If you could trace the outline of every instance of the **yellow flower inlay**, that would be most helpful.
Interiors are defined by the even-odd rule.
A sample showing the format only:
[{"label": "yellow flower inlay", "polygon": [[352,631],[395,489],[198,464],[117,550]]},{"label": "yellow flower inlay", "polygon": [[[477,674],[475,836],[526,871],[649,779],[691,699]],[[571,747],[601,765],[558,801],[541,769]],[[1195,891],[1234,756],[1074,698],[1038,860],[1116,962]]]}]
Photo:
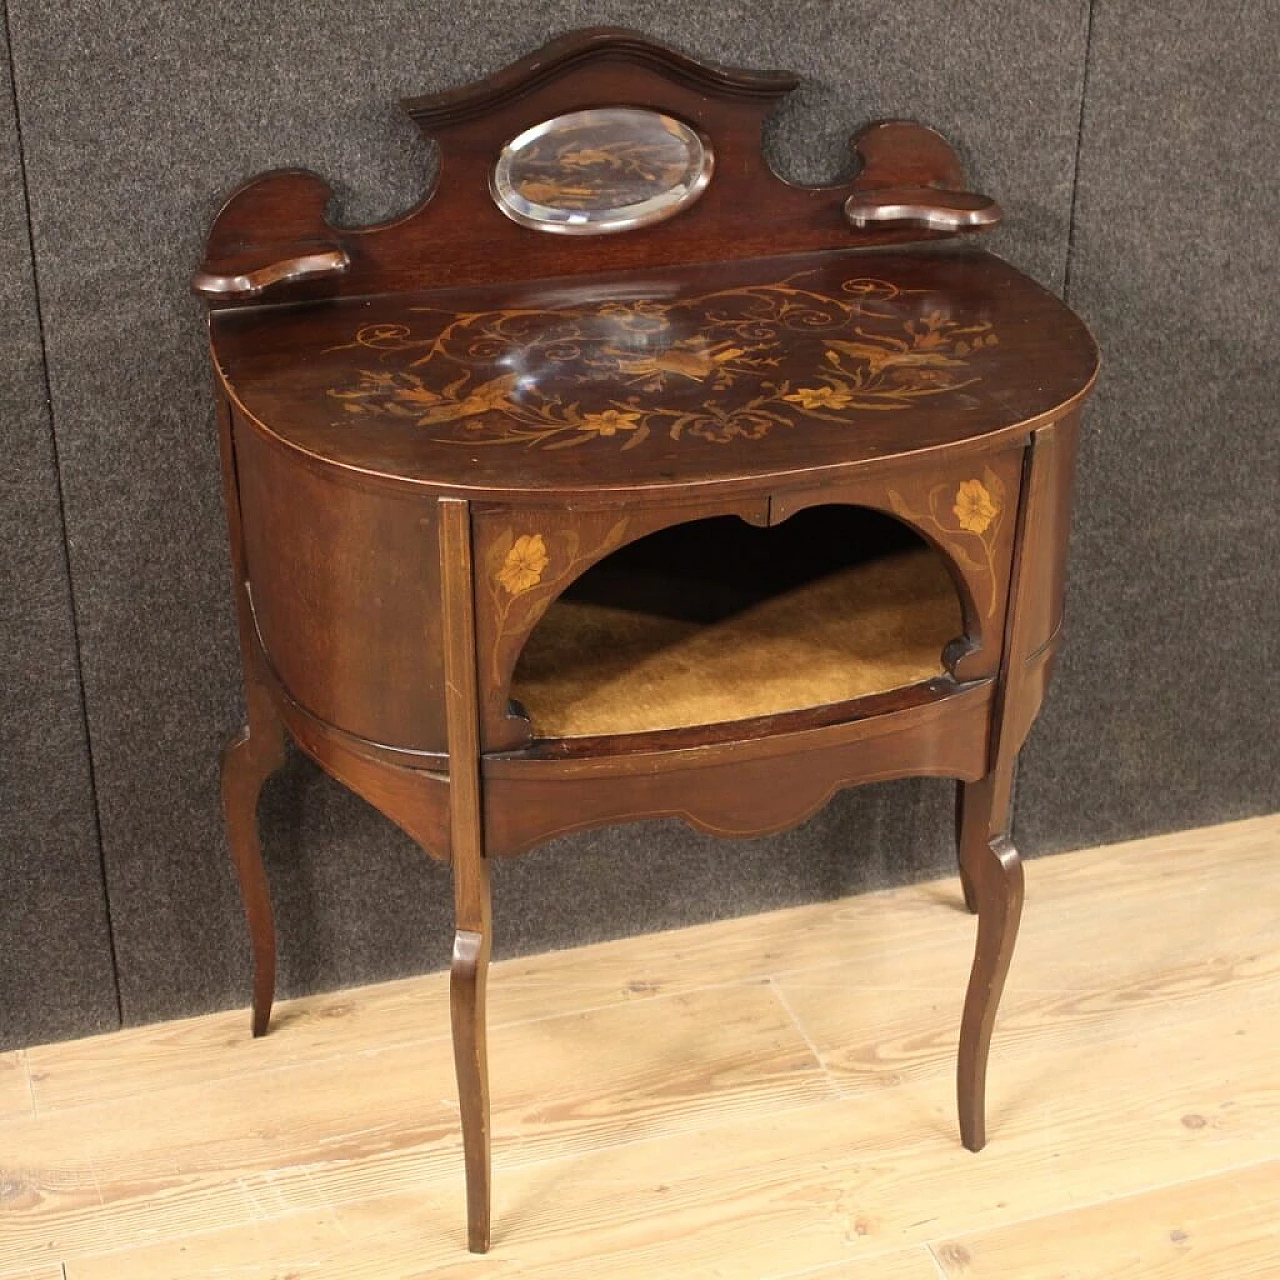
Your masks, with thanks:
[{"label": "yellow flower inlay", "polygon": [[601,436],[612,436],[621,431],[635,431],[640,423],[640,413],[610,409],[601,412],[584,414],[580,426],[580,430],[597,434]]},{"label": "yellow flower inlay", "polygon": [[956,493],[953,509],[962,530],[978,535],[984,534],[999,514],[1000,507],[984,484],[978,479],[962,481]]},{"label": "yellow flower inlay", "polygon": [[543,537],[539,534],[521,535],[511,547],[498,574],[498,580],[510,595],[518,596],[538,585],[550,561]]},{"label": "yellow flower inlay", "polygon": [[828,386],[810,388],[798,388],[795,392],[781,397],[786,401],[800,404],[803,409],[812,410],[821,408],[840,409],[847,407],[853,399],[852,393],[846,390]]}]

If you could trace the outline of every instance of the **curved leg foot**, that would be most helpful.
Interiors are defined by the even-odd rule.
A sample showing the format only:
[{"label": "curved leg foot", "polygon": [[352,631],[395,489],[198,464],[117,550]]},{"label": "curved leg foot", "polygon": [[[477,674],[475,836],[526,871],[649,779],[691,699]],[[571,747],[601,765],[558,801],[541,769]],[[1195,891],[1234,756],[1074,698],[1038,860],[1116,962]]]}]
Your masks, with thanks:
[{"label": "curved leg foot", "polygon": [[975,838],[960,851],[965,869],[976,891],[979,918],[976,950],[966,997],[960,1039],[957,1079],[958,1108],[962,1142],[967,1149],[978,1152],[985,1144],[985,1077],[993,1026],[1015,944],[1023,900],[1024,883],[1020,857],[1011,842],[1003,835],[978,843]]},{"label": "curved leg foot", "polygon": [[274,995],[276,960],[276,942],[269,886],[262,860],[257,821],[257,805],[263,783],[282,764],[285,756],[283,732],[273,718],[250,714],[250,726],[228,744],[222,755],[221,789],[228,841],[250,931],[254,965],[252,1032],[256,1038],[267,1031]]},{"label": "curved leg foot", "polygon": [[[965,865],[963,851],[967,841],[986,838],[987,807],[979,802],[971,795],[970,788],[981,784],[972,784],[961,781],[956,784],[955,826],[960,880],[965,904],[970,913],[978,914],[978,901],[973,880]],[[969,833],[967,827],[981,819],[981,831]]]},{"label": "curved leg foot", "polygon": [[467,1192],[468,1246],[471,1252],[487,1253],[490,1242],[490,1110],[487,1063],[485,1001],[490,935],[460,928],[455,935],[450,984],[451,1015],[456,1074],[458,1082]]}]

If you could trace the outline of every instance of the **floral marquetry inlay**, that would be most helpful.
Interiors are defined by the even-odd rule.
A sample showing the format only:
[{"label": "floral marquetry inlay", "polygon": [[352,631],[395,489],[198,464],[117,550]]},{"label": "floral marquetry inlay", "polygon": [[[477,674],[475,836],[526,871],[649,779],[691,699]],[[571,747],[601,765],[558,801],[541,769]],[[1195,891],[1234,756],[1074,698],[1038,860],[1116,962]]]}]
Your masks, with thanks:
[{"label": "floral marquetry inlay", "polygon": [[979,535],[983,535],[999,516],[1001,508],[998,501],[980,479],[962,481],[955,495],[955,502],[952,509],[962,530]]},{"label": "floral marquetry inlay", "polygon": [[587,566],[622,545],[629,525],[626,516],[617,520],[599,536],[583,539],[579,530],[570,524],[561,529],[537,533],[505,529],[488,544],[484,559],[489,599],[495,624],[495,646],[489,655],[491,679],[501,680],[500,649],[504,636],[513,629],[519,630],[534,612]]},{"label": "floral marquetry inlay", "polygon": [[[1004,483],[991,467],[985,467],[982,476],[960,481],[958,485],[938,484],[928,491],[926,508],[920,510],[893,488],[888,490],[891,509],[899,516],[925,530],[930,530],[946,541],[949,555],[964,569],[980,573],[987,584],[987,603],[984,612],[990,617],[998,599],[997,584],[999,576],[995,561],[995,547],[1006,515],[1006,493]],[[977,541],[980,555],[974,556],[955,536],[964,534]]]},{"label": "floral marquetry inlay", "polygon": [[498,582],[510,596],[520,595],[538,585],[549,562],[545,541],[539,533],[518,537],[506,553],[497,575]]},{"label": "floral marquetry inlay", "polygon": [[999,340],[990,323],[954,321],[931,293],[858,276],[820,290],[810,271],[777,283],[743,286],[691,297],[610,300],[587,305],[446,312],[420,306],[421,328],[402,323],[368,324],[340,348],[368,354],[349,381],[328,390],[349,414],[402,421],[438,443],[560,449],[599,445],[630,451],[652,437],[723,444],[801,427],[807,420],[849,426],[861,413],[893,413],[960,390],[980,380],[977,355]]}]

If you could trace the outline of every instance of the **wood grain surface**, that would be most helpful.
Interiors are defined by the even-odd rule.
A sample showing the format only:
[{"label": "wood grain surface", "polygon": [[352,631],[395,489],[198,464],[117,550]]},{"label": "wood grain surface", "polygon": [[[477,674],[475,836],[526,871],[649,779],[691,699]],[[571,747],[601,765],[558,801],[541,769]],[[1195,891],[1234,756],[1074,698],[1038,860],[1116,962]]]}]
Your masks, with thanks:
[{"label": "wood grain surface", "polygon": [[1057,1280],[1183,1280],[1187,1277],[1211,1276],[1242,1280],[1264,1280],[1275,1275],[1280,1257],[1280,1218],[1275,1210],[1280,1193],[1280,1164],[1278,1160],[1090,1206],[1056,1216],[1052,1269],[1046,1268],[1045,1223],[1025,1223],[937,1245],[935,1251],[947,1280],[993,1280],[1013,1276],[1052,1276]]},{"label": "wood grain surface", "polygon": [[20,1050],[0,1055],[0,1121],[12,1117],[32,1115],[33,1105],[26,1067]]},{"label": "wood grain surface", "polygon": [[443,974],[281,1005],[277,1035],[250,1042],[240,1012],[38,1048],[0,1060],[0,1081],[16,1105],[0,1112],[0,1279],[118,1280],[170,1277],[544,1277],[643,1276],[933,1280],[1265,1277],[1274,1265],[1280,1141],[1276,1014],[1280,1006],[1280,816],[1030,863],[1027,933],[994,1043],[989,1125],[999,1139],[976,1157],[954,1143],[951,1071],[969,917],[953,880],[496,965],[493,995],[495,1219],[494,1251],[482,1260],[463,1253],[462,1176]]}]

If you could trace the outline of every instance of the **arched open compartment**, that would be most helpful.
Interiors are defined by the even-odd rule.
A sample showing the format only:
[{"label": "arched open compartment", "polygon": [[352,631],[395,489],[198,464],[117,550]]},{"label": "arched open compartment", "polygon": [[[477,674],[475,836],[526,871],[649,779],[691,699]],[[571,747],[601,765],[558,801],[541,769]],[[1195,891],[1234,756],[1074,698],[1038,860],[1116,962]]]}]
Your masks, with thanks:
[{"label": "arched open compartment", "polygon": [[881,512],[855,506],[829,505],[805,509],[776,527],[760,528],[728,515],[679,524],[642,537],[612,553],[585,571],[555,599],[530,633],[516,664],[510,693],[540,739],[628,735],[728,723],[845,704],[948,677],[943,651],[966,632],[962,603],[945,558],[907,525]]}]

